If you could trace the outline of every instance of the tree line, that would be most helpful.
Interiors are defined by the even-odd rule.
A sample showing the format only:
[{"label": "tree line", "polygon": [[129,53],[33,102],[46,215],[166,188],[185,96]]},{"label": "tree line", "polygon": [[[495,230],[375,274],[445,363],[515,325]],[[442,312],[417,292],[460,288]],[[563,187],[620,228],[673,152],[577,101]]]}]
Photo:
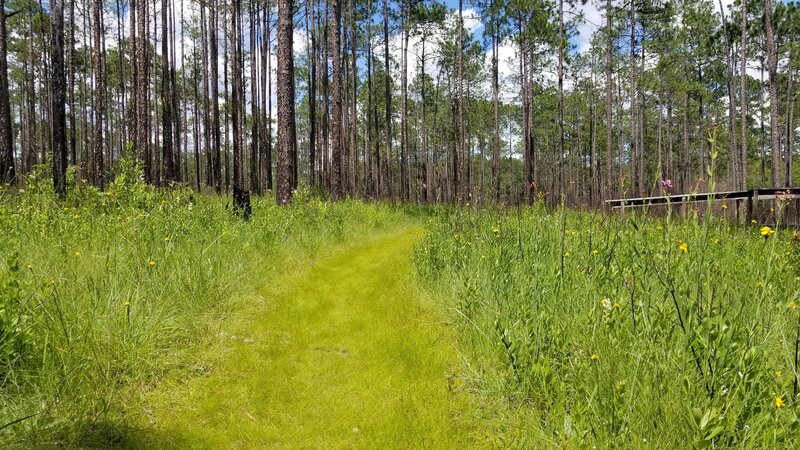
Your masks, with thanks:
[{"label": "tree line", "polygon": [[273,192],[279,203],[288,203],[301,183],[325,193],[335,200],[347,197],[423,202],[528,203],[538,199],[594,207],[609,198],[706,189],[707,167],[714,156],[718,187],[729,189],[790,186],[796,181],[796,90],[798,10],[794,2],[759,0],[601,0],[459,0],[446,4],[429,0],[95,0],[0,0],[0,174],[4,183],[21,184],[37,165],[51,168],[55,192],[66,193],[68,167],[102,190],[114,173],[114,164],[125,156],[139,160],[145,181],[161,187],[183,182],[197,190]]}]

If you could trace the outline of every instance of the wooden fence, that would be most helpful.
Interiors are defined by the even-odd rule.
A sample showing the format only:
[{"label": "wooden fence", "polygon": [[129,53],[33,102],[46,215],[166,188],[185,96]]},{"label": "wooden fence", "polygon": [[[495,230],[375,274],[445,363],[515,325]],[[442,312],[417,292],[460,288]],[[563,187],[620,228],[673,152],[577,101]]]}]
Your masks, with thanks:
[{"label": "wooden fence", "polygon": [[742,202],[746,202],[746,218],[747,222],[754,220],[761,221],[762,214],[760,201],[788,200],[795,200],[800,199],[800,187],[792,187],[790,188],[761,188],[742,191],[730,191],[707,193],[696,193],[649,197],[606,200],[605,205],[612,210],[623,210],[627,208],[636,208],[660,205],[670,205],[680,207],[684,207],[691,203],[729,200],[734,202],[737,220]]}]

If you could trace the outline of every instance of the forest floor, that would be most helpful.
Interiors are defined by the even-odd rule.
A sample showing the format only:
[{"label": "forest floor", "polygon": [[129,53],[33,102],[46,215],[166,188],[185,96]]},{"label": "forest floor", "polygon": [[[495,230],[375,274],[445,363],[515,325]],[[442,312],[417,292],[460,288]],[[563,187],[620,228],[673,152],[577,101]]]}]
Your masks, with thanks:
[{"label": "forest floor", "polygon": [[475,409],[455,376],[459,363],[454,332],[446,323],[442,312],[418,290],[412,259],[413,244],[422,236],[422,229],[414,224],[342,245],[287,272],[264,286],[223,324],[218,333],[220,344],[203,350],[211,364],[206,375],[165,383],[143,399],[141,423],[149,423],[125,438],[128,447],[217,448],[317,448],[388,447],[441,448],[463,447],[474,433]]}]

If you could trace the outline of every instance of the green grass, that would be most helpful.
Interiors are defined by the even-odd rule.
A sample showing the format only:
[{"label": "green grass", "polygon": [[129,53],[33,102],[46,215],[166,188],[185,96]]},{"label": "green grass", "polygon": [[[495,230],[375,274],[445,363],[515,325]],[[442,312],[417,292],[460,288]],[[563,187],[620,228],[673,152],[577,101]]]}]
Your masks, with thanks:
[{"label": "green grass", "polygon": [[185,190],[155,191],[123,173],[103,194],[80,182],[72,182],[68,199],[55,202],[48,180],[33,175],[23,192],[0,190],[0,298],[0,443],[29,446],[39,442],[70,447],[93,442],[103,446],[122,441],[130,428],[142,425],[131,421],[142,398],[166,382],[203,376],[216,368],[203,350],[219,343],[218,331],[232,322],[232,315],[290,271],[328,250],[409,221],[407,211],[387,206],[347,202],[335,205],[300,195],[294,206],[280,209],[270,200],[255,199],[252,221],[245,223],[231,214],[224,198],[193,194]]},{"label": "green grass", "polygon": [[207,376],[158,388],[144,403],[149,406],[152,428],[144,431],[131,446],[182,448],[334,448],[357,447],[382,448],[461,448],[470,441],[469,399],[453,385],[453,370],[457,367],[451,331],[443,324],[441,313],[417,297],[410,252],[422,230],[406,226],[388,233],[379,233],[344,247],[267,285],[221,328],[221,343],[210,350],[211,356],[222,355]]},{"label": "green grass", "polygon": [[414,253],[418,271],[458,325],[459,346],[466,355],[469,368],[464,375],[484,405],[489,405],[486,437],[497,447],[583,446],[676,448],[741,447],[791,448],[800,445],[799,406],[794,397],[797,373],[796,348],[800,326],[798,292],[800,285],[800,236],[783,229],[765,239],[757,225],[734,227],[728,221],[692,214],[686,219],[660,219],[629,213],[625,217],[555,210],[537,206],[514,211],[471,210],[441,211],[428,225],[429,234]]},{"label": "green grass", "polygon": [[800,427],[797,385],[800,327],[800,234],[779,227],[776,233],[691,211],[686,218],[549,210],[540,204],[516,210],[438,208],[423,229],[420,210],[349,201],[332,204],[300,192],[291,207],[278,207],[270,200],[254,199],[252,221],[243,222],[229,211],[226,199],[182,190],[157,191],[136,181],[135,168],[124,169],[104,194],[73,180],[68,199],[55,201],[48,181],[34,173],[23,191],[0,190],[0,377],[0,446],[171,448],[391,448],[501,448],[582,447],[664,448],[797,447]]}]

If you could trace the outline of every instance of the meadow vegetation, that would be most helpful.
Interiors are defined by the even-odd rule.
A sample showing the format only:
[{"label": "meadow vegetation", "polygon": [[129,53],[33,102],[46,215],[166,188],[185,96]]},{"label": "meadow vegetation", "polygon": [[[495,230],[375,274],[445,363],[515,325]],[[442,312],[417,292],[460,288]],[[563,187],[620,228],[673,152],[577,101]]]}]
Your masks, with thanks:
[{"label": "meadow vegetation", "polygon": [[70,174],[67,199],[56,201],[46,167],[30,174],[23,187],[0,190],[0,396],[0,443],[23,442],[29,439],[73,445],[89,434],[110,433],[126,423],[126,403],[158,386],[162,380],[201,375],[211,370],[192,354],[213,338],[229,312],[237,307],[238,299],[269,282],[269,278],[304,263],[332,245],[388,227],[408,218],[401,208],[350,201],[332,205],[301,191],[291,207],[280,208],[270,199],[254,199],[252,220],[245,222],[233,215],[223,197],[196,194],[184,189],[158,190],[140,181],[140,170],[132,162],[119,163],[115,180],[102,192]]},{"label": "meadow vegetation", "polygon": [[[202,435],[223,446],[228,436],[202,426],[203,417],[219,417],[219,423],[240,426],[238,416],[215,416],[223,408],[244,408],[252,398],[238,394],[257,391],[266,379],[282,380],[260,406],[274,428],[252,428],[249,442],[276,442],[316,430],[300,422],[277,428],[286,415],[270,402],[285,394],[303,414],[319,415],[314,396],[296,389],[363,387],[368,379],[378,387],[359,394],[394,407],[384,379],[403,385],[397,422],[366,425],[389,445],[397,435],[410,442],[476,442],[489,447],[593,446],[674,448],[743,447],[791,448],[799,446],[798,355],[800,340],[800,234],[782,225],[732,225],[727,207],[657,217],[633,210],[620,215],[535,206],[518,208],[433,207],[422,238],[410,208],[354,201],[331,203],[301,190],[291,206],[279,207],[271,200],[255,198],[250,222],[238,218],[221,197],[195,194],[185,189],[158,190],[142,182],[138,166],[123,159],[111,184],[102,192],[71,175],[67,199],[56,201],[45,168],[30,173],[23,189],[7,188],[0,193],[0,442],[78,445],[85,442],[150,444],[161,435],[127,438],[125,429],[143,426],[143,398],[160,400],[165,422],[183,430],[186,442]],[[215,360],[211,343],[238,328],[268,346],[227,350]],[[294,387],[294,376],[316,373],[296,365],[298,355],[318,369],[329,363],[348,383],[315,386],[316,375]],[[341,414],[318,426],[341,442],[373,443],[367,433],[351,440],[350,415]],[[270,309],[250,301],[281,278],[285,286],[272,294],[278,303]],[[350,252],[325,260],[320,253],[348,242],[361,244]],[[275,332],[299,338],[283,350],[267,344]],[[438,429],[435,441],[403,431],[425,422],[424,429]],[[776,218],[788,202],[779,198],[774,204]],[[179,394],[189,386],[206,386],[192,395]],[[417,276],[404,275],[412,257]],[[370,410],[358,406],[356,415],[372,417]],[[345,398],[331,394],[331,405]],[[327,328],[315,324],[325,315]]]},{"label": "meadow vegetation", "polygon": [[790,448],[800,446],[797,401],[800,263],[800,236],[792,231],[754,225],[738,227],[726,220],[692,211],[687,219],[659,218],[633,213],[622,216],[548,209],[539,203],[535,207],[504,211],[466,209],[439,212],[428,224],[428,234],[414,253],[419,275],[452,311],[466,365],[464,376],[491,413],[487,434],[497,447],[585,446],[675,448],[740,447]]}]

